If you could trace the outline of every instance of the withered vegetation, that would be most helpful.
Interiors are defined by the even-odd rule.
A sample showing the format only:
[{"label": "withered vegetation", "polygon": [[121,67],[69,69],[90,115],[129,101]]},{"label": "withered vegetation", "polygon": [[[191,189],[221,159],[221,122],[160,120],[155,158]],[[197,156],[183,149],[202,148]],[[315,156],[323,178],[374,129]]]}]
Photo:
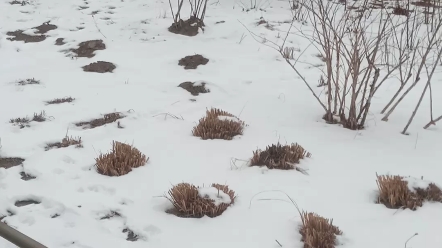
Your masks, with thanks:
[{"label": "withered vegetation", "polygon": [[250,166],[266,166],[270,169],[280,169],[284,170],[297,169],[296,164],[299,164],[300,160],[306,157],[310,158],[311,154],[298,144],[284,145],[279,143],[268,146],[264,151],[259,149],[253,152],[253,156],[250,161]]},{"label": "withered vegetation", "polygon": [[410,190],[408,183],[402,176],[397,175],[393,176],[387,175],[377,175],[377,185],[379,190],[379,194],[378,198],[377,203],[383,203],[387,208],[398,209],[406,209],[417,210],[417,208],[422,206],[425,201],[438,202],[442,202],[442,190],[433,183],[430,183],[426,189],[418,188],[414,188],[414,190]]},{"label": "withered vegetation", "polygon": [[25,117],[10,119],[10,123],[14,125],[15,126],[19,126],[21,130],[22,129],[26,127],[30,127],[29,123],[33,121],[38,122],[43,122],[47,120],[46,114],[45,111],[41,111],[40,113],[34,113],[33,117],[31,120],[29,117]]},{"label": "withered vegetation", "polygon": [[237,118],[237,117],[225,111],[216,108],[212,108],[209,112],[209,110],[206,111],[206,116],[200,119],[198,125],[193,128],[192,133],[194,136],[199,137],[204,140],[211,139],[217,139],[232,140],[234,136],[243,134],[245,123]]},{"label": "withered vegetation", "polygon": [[29,78],[31,79],[26,79],[17,81],[17,84],[22,86],[29,85],[34,85],[42,83],[40,81],[35,79],[36,78]]},{"label": "withered vegetation", "polygon": [[46,101],[46,104],[54,104],[69,103],[74,101],[75,99],[76,98],[69,97],[66,97],[62,98],[56,98],[52,100],[48,101]]},{"label": "withered vegetation", "polygon": [[337,227],[333,225],[333,219],[327,219],[316,214],[311,212],[301,212],[302,225],[299,231],[302,237],[301,241],[304,242],[304,248],[334,248],[337,242],[337,235],[342,235],[342,231]]},{"label": "withered vegetation", "polygon": [[105,154],[100,154],[98,158],[95,158],[96,162],[95,166],[98,173],[103,175],[110,176],[120,176],[128,174],[133,169],[145,165],[150,158],[147,157],[136,148],[130,145],[121,142],[113,141],[112,147],[111,151]]},{"label": "withered vegetation", "polygon": [[81,137],[73,137],[65,136],[62,140],[61,142],[48,143],[45,149],[47,151],[54,148],[63,148],[71,146],[75,146],[77,148],[81,148],[83,147]]},{"label": "withered vegetation", "polygon": [[198,190],[200,188],[188,183],[181,183],[176,185],[168,191],[168,195],[164,196],[173,204],[174,208],[167,211],[167,213],[173,214],[179,217],[188,218],[200,218],[206,216],[213,218],[221,215],[229,206],[233,204],[236,197],[234,191],[229,189],[227,185],[216,184],[212,184],[211,186],[223,192],[229,196],[230,200],[229,204],[225,203],[221,203],[218,205],[215,204],[214,200],[207,198],[201,197]]},{"label": "withered vegetation", "polygon": [[125,117],[121,112],[114,112],[112,113],[104,114],[102,118],[92,119],[94,120],[75,123],[76,126],[93,129],[94,128],[98,127],[115,122],[116,121]]}]

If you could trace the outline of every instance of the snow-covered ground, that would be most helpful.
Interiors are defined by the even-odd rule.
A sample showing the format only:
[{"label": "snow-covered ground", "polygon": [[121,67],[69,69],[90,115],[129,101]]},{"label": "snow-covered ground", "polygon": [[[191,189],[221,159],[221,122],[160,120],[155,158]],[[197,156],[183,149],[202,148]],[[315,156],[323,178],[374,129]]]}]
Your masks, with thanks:
[{"label": "snow-covered ground", "polygon": [[[0,120],[1,156],[25,158],[23,165],[0,170],[0,214],[15,213],[2,220],[50,248],[150,247],[154,248],[187,247],[198,248],[207,247],[270,248],[285,247],[303,247],[298,229],[301,222],[298,213],[285,194],[294,199],[301,209],[317,213],[334,221],[344,234],[339,239],[340,247],[365,248],[404,248],[405,241],[415,233],[420,233],[407,243],[408,248],[442,247],[442,203],[427,203],[416,211],[387,209],[384,205],[375,204],[377,191],[376,173],[411,176],[442,184],[442,130],[435,125],[427,130],[421,129],[429,120],[429,100],[425,99],[407,135],[400,134],[419,96],[423,83],[405,99],[387,122],[381,121],[380,111],[397,89],[397,84],[387,82],[375,97],[365,130],[353,131],[325,123],[321,118],[324,113],[304,84],[278,53],[253,39],[247,29],[270,40],[282,42],[292,16],[287,1],[262,1],[263,11],[243,11],[242,5],[230,0],[210,0],[207,11],[205,32],[193,37],[172,34],[167,29],[172,22],[168,1],[118,0],[64,0],[36,0],[25,6],[11,5],[5,0],[0,1]],[[173,186],[182,181],[202,186],[212,183],[227,184],[238,196],[232,206],[217,218],[185,219],[164,212],[172,205],[162,196]],[[302,160],[300,166],[308,172],[271,170],[245,165],[253,151],[279,141],[285,143],[299,142],[313,157]],[[149,157],[148,164],[120,177],[109,177],[98,174],[93,167],[98,154],[109,150],[113,140],[132,144]],[[247,124],[243,135],[231,140],[202,140],[191,135],[191,130],[209,107],[220,108],[237,116]],[[48,32],[46,40],[38,43],[27,43],[7,40],[9,31],[30,29],[48,21],[59,27]],[[79,42],[101,38],[107,46],[92,58],[69,58],[62,50],[75,48]],[[120,120],[121,129],[114,123],[92,129],[83,129],[72,124],[116,111],[129,112],[126,117]],[[322,63],[313,47],[304,52],[298,67],[314,87],[320,74],[313,65]],[[68,129],[69,135],[82,137],[84,148],[71,147],[44,151],[48,142],[61,141]],[[179,58],[199,53],[211,61],[195,70],[184,70],[178,63]],[[45,122],[31,122],[30,127],[21,129],[9,123],[10,119],[27,116],[44,111],[50,119]],[[113,73],[85,73],[80,67],[99,60],[108,61],[118,66]],[[194,96],[178,86],[181,82],[203,80],[211,92]],[[442,78],[439,73],[432,86],[435,114],[442,113]],[[310,44],[294,34],[288,38],[293,46],[302,51]],[[71,103],[46,105],[45,101],[69,96],[76,99]],[[16,85],[16,80],[34,78],[42,82],[37,85]],[[14,206],[15,201],[32,199],[42,203],[18,207]],[[140,237],[136,242],[127,241],[127,227]],[[270,22],[273,30],[257,24],[261,17]],[[21,171],[36,176],[34,180],[21,180]],[[121,216],[103,220],[111,211],[119,212]],[[0,238],[0,247],[9,248],[15,246]],[[54,45],[56,38],[65,38],[66,45]],[[186,6],[181,16],[189,16]],[[181,117],[172,118],[165,113]]]}]

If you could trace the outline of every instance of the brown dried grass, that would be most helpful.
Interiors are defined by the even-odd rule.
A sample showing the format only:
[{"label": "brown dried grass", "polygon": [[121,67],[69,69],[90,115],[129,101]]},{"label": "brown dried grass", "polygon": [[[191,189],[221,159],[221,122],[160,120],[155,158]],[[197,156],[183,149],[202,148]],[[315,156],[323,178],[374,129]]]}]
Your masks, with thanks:
[{"label": "brown dried grass", "polygon": [[299,231],[302,237],[301,241],[305,242],[304,243],[304,248],[334,248],[336,244],[337,235],[342,235],[342,231],[337,227],[333,225],[333,219],[327,219],[316,214],[317,213],[306,212],[302,212],[301,215],[302,225]]},{"label": "brown dried grass", "polygon": [[66,97],[64,98],[58,98],[48,101],[46,101],[46,104],[51,105],[49,104],[54,104],[69,103],[74,101],[76,99],[71,97]]},{"label": "brown dried grass", "polygon": [[[237,118],[237,117],[225,111],[216,108],[212,108],[209,112],[209,110],[206,111],[206,116],[200,119],[198,125],[193,128],[192,133],[194,136],[199,137],[204,140],[211,139],[217,139],[232,140],[234,136],[243,134],[245,123]],[[238,120],[230,120],[228,119],[224,120],[218,118],[223,116],[236,118]]]},{"label": "brown dried grass", "polygon": [[149,159],[136,148],[130,145],[121,142],[113,141],[112,146],[112,150],[108,153],[104,154],[100,154],[98,158],[96,158],[96,169],[99,174],[110,176],[121,176],[127,174],[135,168],[145,165]]},{"label": "brown dried grass", "polygon": [[403,209],[407,208],[413,210],[415,210],[423,205],[424,201],[442,202],[442,190],[432,183],[425,189],[415,188],[414,191],[410,190],[408,186],[408,182],[404,180],[404,177],[400,176],[380,175],[382,176],[377,175],[377,180],[376,180],[379,191],[377,203],[383,203],[387,208],[398,209],[402,208]]},{"label": "brown dried grass", "polygon": [[76,126],[87,128],[94,128],[98,127],[115,122],[116,121],[125,117],[122,113],[118,112],[114,112],[112,113],[104,114],[102,118],[98,118],[90,121],[87,121],[75,123]]},{"label": "brown dried grass", "polygon": [[78,148],[82,148],[83,147],[81,137],[71,137],[67,136],[63,138],[61,142],[48,143],[46,147],[46,150],[49,150],[53,148],[63,148],[75,145],[77,149]]},{"label": "brown dried grass", "polygon": [[300,159],[304,159],[306,157],[310,158],[311,154],[298,144],[284,145],[278,143],[270,146],[267,146],[265,150],[263,151],[259,149],[253,152],[253,157],[251,158],[250,165],[253,166],[261,166],[265,165],[270,169],[280,169],[284,170],[297,169],[296,164],[299,164]]},{"label": "brown dried grass", "polygon": [[233,204],[236,197],[234,191],[230,190],[227,185],[216,184],[212,184],[211,187],[214,187],[221,191],[225,193],[230,196],[231,203],[229,204],[222,203],[217,206],[214,204],[213,200],[200,197],[198,190],[200,188],[188,183],[182,183],[178,184],[168,191],[168,196],[164,196],[173,204],[174,208],[173,209],[166,211],[179,217],[192,218],[200,218],[204,216],[207,216],[212,218],[221,215],[229,206]]}]

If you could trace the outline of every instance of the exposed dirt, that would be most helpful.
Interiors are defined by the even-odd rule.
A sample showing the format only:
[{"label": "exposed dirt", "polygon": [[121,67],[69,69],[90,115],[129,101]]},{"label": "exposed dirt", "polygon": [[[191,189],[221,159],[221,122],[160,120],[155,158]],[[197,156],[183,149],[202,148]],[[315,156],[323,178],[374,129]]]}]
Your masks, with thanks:
[{"label": "exposed dirt", "polygon": [[36,179],[36,177],[25,173],[26,172],[20,172],[21,178],[22,180],[27,181],[34,179]]},{"label": "exposed dirt", "polygon": [[15,204],[15,206],[20,207],[21,207],[33,204],[38,204],[42,203],[34,200],[19,200],[21,201],[16,201]]},{"label": "exposed dirt", "polygon": [[9,36],[14,36],[11,38],[7,38],[8,40],[13,41],[23,41],[26,43],[35,43],[44,41],[46,38],[46,36],[44,35],[38,35],[32,36],[34,35],[29,35],[22,33],[25,31],[21,30],[17,30],[15,31],[5,33]]},{"label": "exposed dirt", "polygon": [[90,128],[90,129],[102,126],[107,124],[112,123],[116,121],[125,117],[125,116],[118,112],[113,112],[115,113],[110,113],[106,114],[101,118],[95,119],[90,121],[84,122],[75,123],[75,125],[80,127],[84,127],[84,129]]},{"label": "exposed dirt", "polygon": [[0,157],[0,168],[4,168],[7,169],[16,166],[21,165],[25,160],[25,159],[14,157],[10,157],[4,158]]},{"label": "exposed dirt", "polygon": [[64,41],[64,38],[57,38],[55,42],[55,45],[60,46],[66,44]]},{"label": "exposed dirt", "polygon": [[201,93],[209,93],[210,91],[210,90],[205,88],[206,83],[201,83],[195,86],[195,83],[191,82],[184,82],[177,86],[186,90],[192,94],[192,95],[197,96]]},{"label": "exposed dirt", "polygon": [[83,71],[88,72],[105,73],[110,72],[112,73],[115,68],[116,70],[116,66],[112,63],[103,61],[98,61],[82,67],[83,69]]},{"label": "exposed dirt", "polygon": [[133,231],[128,228],[126,228],[121,232],[126,233],[127,233],[127,239],[125,240],[130,241],[132,241],[133,242],[138,240],[139,239],[138,235],[133,232]]},{"label": "exposed dirt", "polygon": [[210,60],[206,58],[201,55],[197,54],[198,55],[194,55],[183,57],[185,58],[180,59],[178,65],[183,66],[185,67],[183,68],[187,70],[190,69],[195,69],[200,65],[206,65],[209,61]]},{"label": "exposed dirt", "polygon": [[100,220],[110,219],[116,217],[121,217],[121,214],[115,211],[111,211],[111,212],[103,217],[100,218]]},{"label": "exposed dirt", "polygon": [[84,57],[91,58],[95,56],[95,51],[99,50],[103,50],[107,48],[106,47],[102,40],[90,40],[88,41],[80,42],[77,49],[71,49],[70,51],[76,54],[76,57]]},{"label": "exposed dirt", "polygon": [[39,26],[33,28],[38,30],[38,31],[34,33],[39,34],[45,34],[50,31],[53,30],[57,29],[57,26],[52,24],[49,23],[51,22],[46,22],[42,24]]},{"label": "exposed dirt", "polygon": [[193,17],[192,17],[185,21],[181,20],[180,20],[176,23],[174,23],[168,28],[169,32],[176,34],[184,35],[189,37],[196,36],[198,33],[199,28],[201,28],[204,32],[204,27],[205,25],[203,21],[197,18]]}]

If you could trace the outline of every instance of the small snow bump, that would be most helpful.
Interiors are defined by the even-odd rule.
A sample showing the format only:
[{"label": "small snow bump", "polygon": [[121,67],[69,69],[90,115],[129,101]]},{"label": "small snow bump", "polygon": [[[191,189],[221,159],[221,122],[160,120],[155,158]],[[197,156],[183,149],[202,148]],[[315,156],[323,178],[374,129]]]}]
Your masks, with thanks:
[{"label": "small snow bump", "polygon": [[231,203],[231,199],[229,195],[228,195],[222,191],[214,187],[206,187],[204,188],[199,188],[198,191],[200,197],[207,199],[211,199],[216,206],[218,206],[223,203],[225,204],[229,204]]}]

